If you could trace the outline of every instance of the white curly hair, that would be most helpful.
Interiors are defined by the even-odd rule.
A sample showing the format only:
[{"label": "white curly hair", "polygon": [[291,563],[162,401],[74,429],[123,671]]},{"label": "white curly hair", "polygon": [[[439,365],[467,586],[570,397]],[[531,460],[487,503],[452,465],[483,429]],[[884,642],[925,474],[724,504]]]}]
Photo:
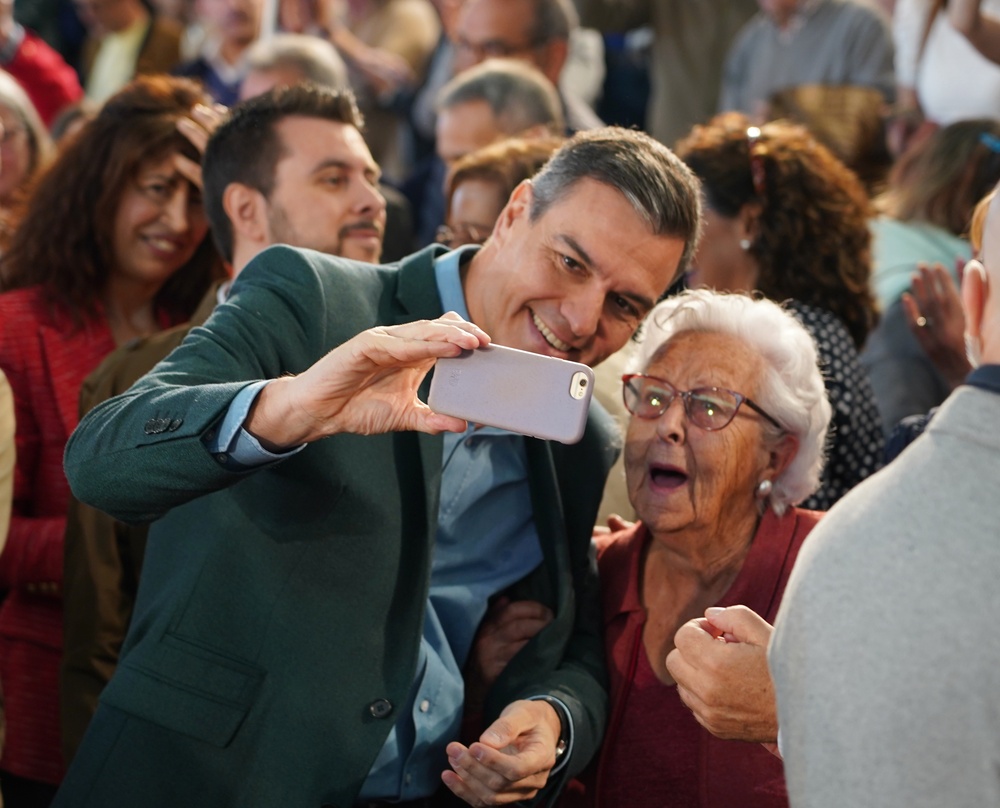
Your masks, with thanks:
[{"label": "white curly hair", "polygon": [[[759,353],[767,369],[754,397],[757,403],[798,439],[798,451],[792,461],[774,481],[768,504],[779,514],[801,502],[817,490],[825,459],[826,436],[832,413],[817,359],[817,351],[813,338],[795,316],[770,300],[707,290],[688,291],[659,303],[648,315],[633,346],[629,366],[632,372],[643,372],[652,360],[673,337],[683,332],[711,332],[731,335]],[[783,433],[765,420],[765,434],[769,440],[778,441]]]}]

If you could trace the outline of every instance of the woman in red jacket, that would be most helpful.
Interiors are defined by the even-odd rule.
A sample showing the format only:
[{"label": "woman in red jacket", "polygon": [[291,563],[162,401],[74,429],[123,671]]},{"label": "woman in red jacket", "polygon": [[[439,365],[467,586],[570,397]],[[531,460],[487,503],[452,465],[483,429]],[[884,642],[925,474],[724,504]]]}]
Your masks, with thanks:
[{"label": "woman in red jacket", "polygon": [[0,266],[4,294],[0,295],[0,367],[8,376],[15,398],[17,456],[13,512],[7,545],[0,556],[0,588],[9,590],[0,610],[0,678],[6,702],[7,736],[0,764],[0,785],[8,808],[48,804],[63,773],[59,735],[57,688],[62,629],[60,586],[62,578],[64,524],[69,492],[62,468],[63,446],[77,423],[79,389],[84,379],[114,347],[187,319],[221,268],[209,240],[197,182],[199,153],[177,127],[204,98],[197,85],[185,80],[154,77],[139,79],[116,95],[66,148],[39,181]]}]

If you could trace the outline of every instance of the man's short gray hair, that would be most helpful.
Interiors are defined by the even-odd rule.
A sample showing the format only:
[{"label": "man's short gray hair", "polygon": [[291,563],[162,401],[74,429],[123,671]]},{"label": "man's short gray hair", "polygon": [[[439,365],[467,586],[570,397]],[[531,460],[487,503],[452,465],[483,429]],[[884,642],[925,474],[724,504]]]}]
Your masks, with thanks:
[{"label": "man's short gray hair", "polygon": [[701,204],[700,183],[687,166],[667,147],[642,132],[615,127],[607,127],[578,133],[561,148],[533,180],[533,200],[530,213],[532,221],[536,221],[553,205],[560,201],[580,179],[592,179],[618,190],[626,199],[655,235],[675,236],[686,242],[678,270],[685,270],[696,248],[701,225]]},{"label": "man's short gray hair", "polygon": [[333,90],[344,90],[349,88],[347,69],[343,59],[330,43],[318,37],[300,34],[284,33],[257,42],[248,49],[246,60],[249,70],[271,70],[285,68],[292,69],[301,75],[302,81]]},{"label": "man's short gray hair", "polygon": [[[731,335],[760,355],[767,367],[756,391],[737,391],[753,397],[758,404],[798,439],[798,451],[792,461],[775,480],[769,503],[779,516],[788,506],[800,503],[818,489],[823,468],[827,432],[832,413],[819,367],[814,339],[795,316],[774,302],[741,294],[720,293],[708,290],[686,291],[658,304],[645,319],[640,338],[634,343],[630,366],[638,372],[645,370],[654,358],[673,337],[683,332],[707,332]],[[778,441],[782,433],[765,420],[765,440]]]},{"label": "man's short gray hair", "polygon": [[487,103],[504,134],[517,135],[534,126],[545,126],[554,134],[563,134],[564,120],[558,91],[540,71],[524,62],[508,59],[490,59],[461,73],[443,87],[438,96],[438,109],[443,110],[465,103],[480,101]]}]

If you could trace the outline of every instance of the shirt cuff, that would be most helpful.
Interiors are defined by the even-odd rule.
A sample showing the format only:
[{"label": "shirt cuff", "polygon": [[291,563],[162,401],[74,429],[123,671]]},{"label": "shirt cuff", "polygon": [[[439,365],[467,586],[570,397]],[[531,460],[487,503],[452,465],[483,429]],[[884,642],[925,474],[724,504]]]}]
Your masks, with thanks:
[{"label": "shirt cuff", "polygon": [[210,432],[203,441],[207,449],[223,465],[246,469],[258,467],[290,457],[305,448],[304,444],[281,453],[273,453],[262,447],[259,441],[244,428],[244,423],[253,404],[260,392],[270,381],[264,380],[245,387],[232,401],[218,429]]},{"label": "shirt cuff", "polygon": [[574,741],[574,733],[572,717],[569,708],[561,699],[550,695],[529,696],[527,700],[541,700],[546,702],[555,709],[559,717],[562,730],[561,739],[566,741],[565,751],[557,760],[555,765],[549,773],[550,777],[566,766],[572,754]]}]

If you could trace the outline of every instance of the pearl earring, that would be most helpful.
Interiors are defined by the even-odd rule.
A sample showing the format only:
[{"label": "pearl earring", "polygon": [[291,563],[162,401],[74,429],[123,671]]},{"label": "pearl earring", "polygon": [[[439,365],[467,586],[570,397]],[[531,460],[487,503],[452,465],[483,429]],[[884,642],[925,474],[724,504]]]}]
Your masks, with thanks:
[{"label": "pearl earring", "polygon": [[752,241],[748,238],[744,238],[740,240],[739,244],[742,250],[746,251],[750,248]]},{"label": "pearl earring", "polygon": [[766,500],[771,494],[773,487],[772,481],[768,479],[765,479],[760,482],[755,491],[755,495],[758,500]]}]

